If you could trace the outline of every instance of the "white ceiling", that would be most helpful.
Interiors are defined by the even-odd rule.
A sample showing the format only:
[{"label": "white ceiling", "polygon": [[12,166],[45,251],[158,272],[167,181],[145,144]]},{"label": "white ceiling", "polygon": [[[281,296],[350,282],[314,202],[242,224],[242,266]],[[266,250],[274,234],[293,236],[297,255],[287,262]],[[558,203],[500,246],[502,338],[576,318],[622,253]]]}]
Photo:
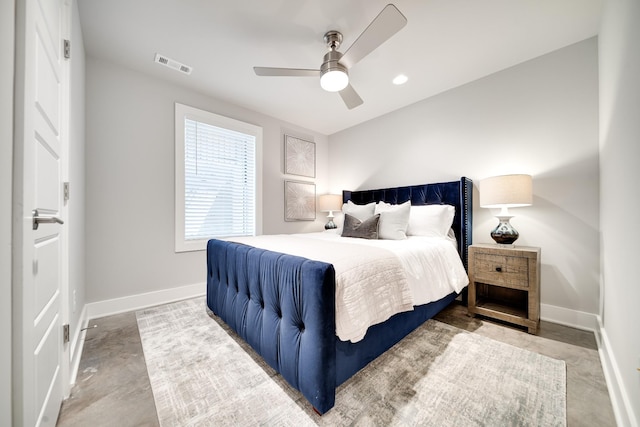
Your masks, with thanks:
[{"label": "white ceiling", "polygon": [[[344,52],[387,4],[385,0],[78,0],[85,46],[88,55],[116,62],[129,68],[185,86],[219,99],[328,135],[546,53],[597,35],[603,0],[397,0],[393,3],[408,18],[407,26],[349,70],[351,82],[365,103],[351,111],[347,109],[338,94],[323,91],[315,77],[259,77],[254,74],[252,66],[306,68],[319,69],[326,48],[322,37],[327,30],[338,30],[345,36],[340,51]],[[190,76],[154,63],[156,52],[194,68]],[[410,79],[404,86],[394,86],[390,80],[399,73],[405,73]]]}]

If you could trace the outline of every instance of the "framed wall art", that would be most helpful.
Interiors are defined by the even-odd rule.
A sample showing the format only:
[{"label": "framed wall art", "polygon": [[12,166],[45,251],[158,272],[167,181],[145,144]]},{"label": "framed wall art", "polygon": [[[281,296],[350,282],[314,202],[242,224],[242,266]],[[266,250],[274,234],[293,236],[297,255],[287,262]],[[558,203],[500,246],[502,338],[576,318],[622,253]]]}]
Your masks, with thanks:
[{"label": "framed wall art", "polygon": [[316,218],[316,195],[315,184],[307,182],[285,181],[284,200],[285,198],[285,221],[314,221]]},{"label": "framed wall art", "polygon": [[316,155],[315,150],[315,143],[289,135],[284,134],[285,168],[285,174],[297,175],[306,177],[315,178],[315,159]]}]

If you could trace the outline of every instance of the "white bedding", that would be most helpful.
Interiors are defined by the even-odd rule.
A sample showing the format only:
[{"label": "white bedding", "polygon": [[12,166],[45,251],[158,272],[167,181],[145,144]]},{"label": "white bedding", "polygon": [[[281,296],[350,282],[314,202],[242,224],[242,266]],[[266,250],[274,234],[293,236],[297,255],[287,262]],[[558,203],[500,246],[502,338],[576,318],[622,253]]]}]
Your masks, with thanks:
[{"label": "white bedding", "polygon": [[336,274],[336,334],[342,340],[356,342],[361,340],[370,326],[383,322],[397,313],[412,310],[413,306],[435,301],[454,291],[459,293],[468,283],[468,278],[456,249],[455,242],[448,238],[436,237],[411,236],[405,240],[371,240],[343,237],[331,232],[287,235],[265,235],[253,237],[239,237],[227,239],[233,241],[265,249],[304,257],[333,264]]}]

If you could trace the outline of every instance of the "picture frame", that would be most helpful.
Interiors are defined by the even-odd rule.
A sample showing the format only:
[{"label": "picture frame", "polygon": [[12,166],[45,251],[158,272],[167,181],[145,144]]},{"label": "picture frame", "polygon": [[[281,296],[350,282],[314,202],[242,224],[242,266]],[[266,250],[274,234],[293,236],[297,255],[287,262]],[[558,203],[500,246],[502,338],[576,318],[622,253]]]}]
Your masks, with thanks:
[{"label": "picture frame", "polygon": [[285,166],[284,170],[285,174],[295,175],[312,178],[315,178],[316,171],[315,158],[316,160],[315,143],[285,133],[284,140]]},{"label": "picture frame", "polygon": [[285,216],[285,221],[314,221],[316,218],[316,191],[315,184],[310,182],[290,181],[285,180],[284,184]]}]

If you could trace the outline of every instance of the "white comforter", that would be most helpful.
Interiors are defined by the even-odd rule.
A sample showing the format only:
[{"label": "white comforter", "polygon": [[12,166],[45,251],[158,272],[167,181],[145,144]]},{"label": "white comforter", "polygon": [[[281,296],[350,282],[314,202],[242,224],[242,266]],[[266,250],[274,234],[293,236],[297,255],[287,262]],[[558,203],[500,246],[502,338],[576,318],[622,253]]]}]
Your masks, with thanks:
[{"label": "white comforter", "polygon": [[270,235],[230,238],[229,240],[269,250],[300,256],[333,264],[336,274],[336,334],[341,340],[360,341],[370,326],[383,322],[397,313],[412,310],[414,306],[437,300],[454,291],[459,293],[469,282],[453,241],[447,238],[422,237],[412,236],[405,240],[371,240],[342,237],[330,232],[288,235]]}]

